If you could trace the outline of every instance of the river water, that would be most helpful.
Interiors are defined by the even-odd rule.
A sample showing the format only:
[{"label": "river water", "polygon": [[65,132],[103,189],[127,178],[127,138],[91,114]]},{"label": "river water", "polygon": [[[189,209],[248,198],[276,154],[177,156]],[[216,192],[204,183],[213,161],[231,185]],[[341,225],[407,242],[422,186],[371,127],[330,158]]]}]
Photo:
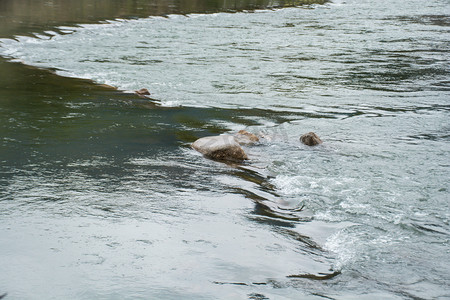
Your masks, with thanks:
[{"label": "river water", "polygon": [[[420,1],[416,0],[349,0],[294,7],[262,9],[274,3],[232,3],[198,6],[198,2],[165,3],[138,1],[131,7],[80,1],[80,7],[64,9],[58,1],[42,2],[41,9],[25,10],[29,6],[1,7],[0,78],[0,294],[8,293],[5,299],[448,299],[450,295],[450,216],[449,205],[450,103],[449,58],[450,6],[447,0]],[[261,135],[260,144],[244,147],[251,160],[238,166],[207,160],[188,146],[199,137],[236,132],[242,129]],[[314,130],[325,143],[312,149],[299,143],[299,135]],[[144,87],[152,91],[152,100],[140,98],[129,92]]]}]

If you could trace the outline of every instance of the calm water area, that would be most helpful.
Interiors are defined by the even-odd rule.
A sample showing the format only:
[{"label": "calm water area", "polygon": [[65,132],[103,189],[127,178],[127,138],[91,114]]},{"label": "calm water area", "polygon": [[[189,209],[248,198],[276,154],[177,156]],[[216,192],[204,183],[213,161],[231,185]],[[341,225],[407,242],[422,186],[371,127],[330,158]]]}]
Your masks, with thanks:
[{"label": "calm water area", "polygon": [[[107,0],[53,1],[0,0],[0,296],[6,293],[5,300],[28,299],[450,299],[450,63],[450,1],[386,0],[287,1]],[[241,164],[227,164],[210,160],[191,149],[190,144],[200,137],[236,132],[243,129],[260,135],[260,143],[243,147],[251,160]],[[325,143],[314,148],[300,144],[299,137],[310,130],[316,132]],[[152,99],[138,97],[132,91],[147,87]]]}]

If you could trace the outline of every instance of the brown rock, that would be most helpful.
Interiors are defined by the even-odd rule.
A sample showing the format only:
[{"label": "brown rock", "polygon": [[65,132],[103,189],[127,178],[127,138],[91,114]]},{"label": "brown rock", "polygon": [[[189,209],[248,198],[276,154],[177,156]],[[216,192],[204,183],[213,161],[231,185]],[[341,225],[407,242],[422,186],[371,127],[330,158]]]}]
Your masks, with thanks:
[{"label": "brown rock", "polygon": [[314,146],[322,143],[322,141],[314,132],[310,132],[305,134],[300,137],[300,141],[304,144],[310,146]]},{"label": "brown rock", "polygon": [[219,136],[205,137],[197,140],[191,145],[193,149],[201,153],[205,156],[211,159],[225,161],[231,161],[238,162],[249,159],[244,151],[241,147],[236,141],[233,136],[227,135],[221,135]]},{"label": "brown rock", "polygon": [[145,88],[141,88],[143,89],[140,89],[134,92],[138,95],[141,96],[146,96],[150,95],[150,92]]},{"label": "brown rock", "polygon": [[241,130],[236,134],[235,139],[239,144],[251,144],[255,143],[259,141],[259,138],[254,134],[248,132],[244,130]]}]

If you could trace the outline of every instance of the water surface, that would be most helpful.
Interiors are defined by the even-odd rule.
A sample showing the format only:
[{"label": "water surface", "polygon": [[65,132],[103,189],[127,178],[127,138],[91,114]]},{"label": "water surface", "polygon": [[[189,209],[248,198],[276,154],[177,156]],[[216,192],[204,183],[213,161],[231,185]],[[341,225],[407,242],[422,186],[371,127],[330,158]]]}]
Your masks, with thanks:
[{"label": "water surface", "polygon": [[[2,267],[0,293],[8,291],[8,299],[218,299],[444,299],[450,297],[448,181],[449,175],[449,82],[448,45],[449,19],[446,1],[351,1],[261,11],[249,4],[230,14],[226,5],[219,9],[197,8],[186,11],[179,6],[160,13],[135,13],[144,3],[120,13],[112,4],[110,14],[77,17],[69,21],[55,18],[54,24],[6,29],[0,44],[1,71],[0,143],[0,259]],[[260,144],[245,148],[251,160],[243,165],[229,165],[208,160],[189,148],[190,143],[202,136],[236,132],[242,128],[262,135]],[[299,135],[315,130],[325,143],[312,149],[299,143]],[[128,92],[146,86],[157,101],[141,99]],[[98,84],[106,84],[119,88],[115,90]]]}]

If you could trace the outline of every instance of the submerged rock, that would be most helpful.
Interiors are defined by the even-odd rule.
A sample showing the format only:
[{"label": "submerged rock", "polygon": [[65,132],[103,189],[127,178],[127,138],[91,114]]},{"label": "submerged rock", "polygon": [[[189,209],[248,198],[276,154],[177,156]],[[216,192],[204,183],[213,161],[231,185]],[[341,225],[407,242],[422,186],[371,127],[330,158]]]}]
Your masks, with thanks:
[{"label": "submerged rock", "polygon": [[146,96],[150,95],[150,92],[145,88],[141,88],[143,89],[140,89],[134,92],[138,95],[141,96]]},{"label": "submerged rock", "polygon": [[322,141],[314,132],[310,132],[305,134],[300,137],[300,141],[304,144],[310,146],[314,146],[322,143]]},{"label": "submerged rock", "polygon": [[257,142],[259,142],[259,137],[254,134],[248,132],[244,130],[241,130],[236,134],[235,139],[239,144],[245,144],[243,145],[249,144],[253,144]]},{"label": "submerged rock", "polygon": [[205,156],[211,159],[225,161],[233,161],[238,162],[249,159],[244,151],[241,147],[237,142],[233,136],[229,135],[221,135],[219,136],[214,136],[201,138],[197,140],[191,145],[193,149],[201,153]]}]

